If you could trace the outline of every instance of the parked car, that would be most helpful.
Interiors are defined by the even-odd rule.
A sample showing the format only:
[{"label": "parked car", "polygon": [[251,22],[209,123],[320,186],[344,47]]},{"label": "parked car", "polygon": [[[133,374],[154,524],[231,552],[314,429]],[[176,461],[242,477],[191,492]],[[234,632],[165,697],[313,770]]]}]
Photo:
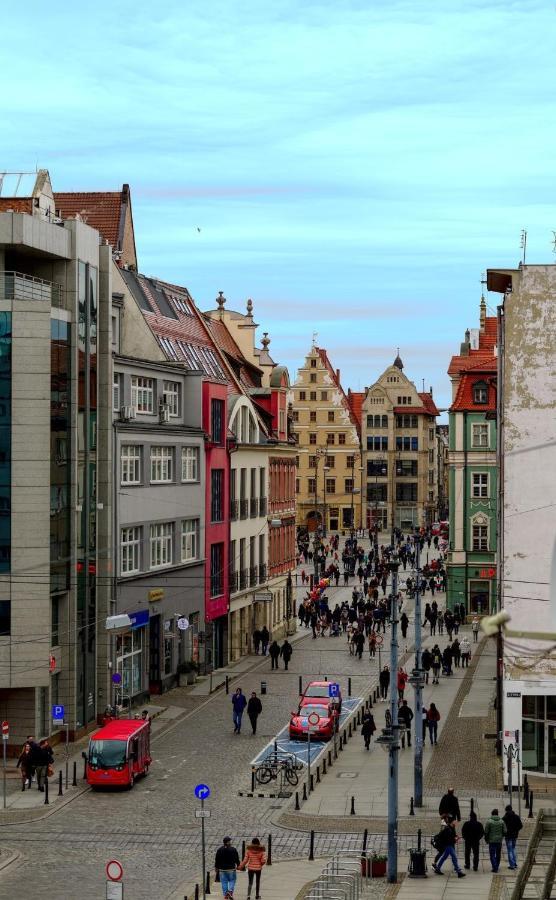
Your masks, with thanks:
[{"label": "parked car", "polygon": [[311,681],[300,698],[300,707],[306,699],[319,702],[326,701],[337,707],[338,714],[341,714],[342,704],[342,697],[339,685],[337,685],[338,691],[337,696],[331,698],[329,692],[332,682],[324,681]]},{"label": "parked car", "polygon": [[[334,707],[329,704],[318,703],[314,704],[308,702],[302,705],[297,713],[292,713],[289,726],[289,735],[291,740],[306,740],[309,729],[311,726],[311,740],[319,741],[331,739],[337,726],[338,716]],[[318,724],[309,726],[309,716],[312,714],[318,714]]]}]

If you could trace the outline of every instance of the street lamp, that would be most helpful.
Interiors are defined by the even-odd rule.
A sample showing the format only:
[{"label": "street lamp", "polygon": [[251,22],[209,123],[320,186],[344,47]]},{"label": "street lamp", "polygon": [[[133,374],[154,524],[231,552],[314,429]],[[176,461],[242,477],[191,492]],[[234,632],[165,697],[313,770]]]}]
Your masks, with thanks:
[{"label": "street lamp", "polygon": [[421,662],[421,642],[422,636],[420,582],[420,540],[414,542],[416,553],[416,577],[415,600],[415,666],[409,679],[415,691],[414,718],[415,727],[414,746],[414,805],[419,808],[423,806],[423,743],[422,720],[422,693],[424,685],[423,672]]},{"label": "street lamp", "polygon": [[323,470],[324,486],[323,499],[324,497],[323,511],[323,537],[326,538],[327,534],[327,504],[326,500],[327,488],[327,474],[330,470],[330,467],[324,465]]}]

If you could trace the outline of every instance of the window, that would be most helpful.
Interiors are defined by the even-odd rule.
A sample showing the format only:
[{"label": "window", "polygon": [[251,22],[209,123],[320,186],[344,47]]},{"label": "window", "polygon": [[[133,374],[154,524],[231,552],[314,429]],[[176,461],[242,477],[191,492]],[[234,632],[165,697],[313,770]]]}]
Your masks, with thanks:
[{"label": "window", "polygon": [[345,445],[346,440],[346,436],[345,433],[339,433],[338,436],[338,443],[341,445]]},{"label": "window", "polygon": [[428,473],[428,484],[430,485],[434,485],[435,481],[435,473],[433,469],[430,469]]},{"label": "window", "polygon": [[150,453],[150,479],[151,483],[168,483],[172,481],[173,475],[173,448],[164,446],[152,446]]},{"label": "window", "polygon": [[396,416],[396,428],[418,428],[418,420],[416,415],[407,415],[405,414]]},{"label": "window", "polygon": [[299,420],[299,411],[297,410],[293,410],[292,413],[292,418],[294,422],[298,422]]},{"label": "window", "polygon": [[344,483],[344,490],[346,494],[352,493],[354,486],[353,480],[350,478],[345,478]]},{"label": "window", "polygon": [[308,478],[308,493],[312,495],[314,495],[316,491],[316,479],[312,477]]},{"label": "window", "polygon": [[367,484],[367,501],[382,502],[387,501],[388,493],[388,487],[386,484],[377,483],[373,484]]},{"label": "window", "polygon": [[387,476],[388,472],[388,465],[386,460],[377,460],[367,460],[367,476],[383,477]]},{"label": "window", "polygon": [[51,646],[59,646],[60,613],[60,597],[54,594],[51,598]]},{"label": "window", "polygon": [[334,421],[334,415],[335,415],[333,410],[329,410],[327,414],[327,419],[329,423],[333,423]]},{"label": "window", "polygon": [[9,635],[11,632],[11,602],[7,600],[0,600],[0,635]]},{"label": "window", "polygon": [[297,478],[295,480],[295,490],[296,494],[299,494],[300,492],[300,480],[301,479]]},{"label": "window", "polygon": [[305,401],[306,399],[306,392],[304,391],[300,391],[299,394],[299,400],[301,401]]},{"label": "window", "polygon": [[311,373],[310,376],[310,382],[312,383],[316,383],[317,381],[317,374],[315,373]]},{"label": "window", "polygon": [[396,476],[400,477],[417,476],[418,474],[418,464],[417,460],[396,460]]},{"label": "window", "polygon": [[489,478],[487,473],[473,473],[472,478],[472,498],[488,498],[488,482]]},{"label": "window", "polygon": [[388,438],[385,436],[367,436],[367,450],[379,452],[383,452],[388,450]]},{"label": "window", "polygon": [[387,428],[388,426],[388,418],[385,414],[384,416],[383,414],[381,422],[381,427],[383,428]]},{"label": "window", "polygon": [[316,391],[311,391],[310,394],[310,401],[315,402],[317,399],[317,395]]},{"label": "window", "polygon": [[474,551],[488,551],[488,526],[485,524],[481,524],[473,523],[472,528],[472,546]]},{"label": "window", "polygon": [[329,468],[333,468],[335,465],[335,457],[332,455],[327,455],[325,458],[325,466]]},{"label": "window", "polygon": [[156,568],[171,565],[173,560],[172,545],[172,533],[173,527],[171,522],[161,523],[151,524],[150,529],[150,568]]},{"label": "window", "polygon": [[121,466],[121,485],[141,484],[141,447],[137,445],[124,445],[121,446],[121,454],[120,458]]},{"label": "window", "polygon": [[417,483],[398,483],[396,486],[396,501],[417,502],[417,495],[418,487]]},{"label": "window", "polygon": [[488,404],[488,385],[483,381],[479,381],[481,382],[476,382],[473,386],[473,400],[475,404]]},{"label": "window", "polygon": [[178,382],[168,381],[163,381],[163,403],[167,405],[169,409],[169,413],[170,417],[179,417],[179,388],[180,386]]},{"label": "window", "polygon": [[317,457],[315,456],[309,456],[308,459],[308,464],[309,468],[315,468],[317,464]]},{"label": "window", "polygon": [[[224,469],[213,469],[211,472],[211,522],[219,522],[223,521],[224,499]],[[242,469],[242,475],[245,470]]]},{"label": "window", "polygon": [[120,567],[122,575],[136,573],[140,571],[140,553],[141,531],[140,526],[121,528],[120,553]]},{"label": "window", "polygon": [[335,441],[335,434],[333,433],[328,433],[327,436],[327,442],[326,440],[327,445],[334,445]]},{"label": "window", "polygon": [[327,494],[334,494],[335,492],[335,482],[336,484],[335,478],[326,478],[325,481]]},{"label": "window", "polygon": [[400,436],[396,436],[396,450],[401,451],[418,451],[418,437]]},{"label": "window", "polygon": [[182,563],[192,561],[198,559],[199,537],[199,520],[195,519],[183,519],[181,525],[181,559]]},{"label": "window", "polygon": [[472,446],[476,448],[487,447],[489,446],[489,427],[488,423],[474,423],[472,426]]},{"label": "window", "polygon": [[118,412],[122,404],[121,403],[121,375],[115,373],[113,377],[113,410]]},{"label": "window", "polygon": [[316,445],[317,441],[317,437],[316,433],[310,433],[309,436],[309,444],[312,445]]},{"label": "window", "polygon": [[222,444],[224,440],[224,401],[219,399],[211,399],[211,437],[214,444]]},{"label": "window", "polygon": [[195,482],[199,480],[199,449],[196,447],[182,447],[181,454],[181,465],[182,469],[181,474],[181,478],[182,482]]},{"label": "window", "polygon": [[328,397],[328,392],[326,391],[321,391],[321,401],[327,401]]},{"label": "window", "polygon": [[418,451],[418,438],[416,437],[411,437],[411,451]]},{"label": "window", "polygon": [[355,457],[352,455],[348,455],[346,458],[346,464],[347,468],[354,468],[355,461]]},{"label": "window", "polygon": [[310,366],[311,368],[315,368],[317,367],[317,363],[316,359],[311,359],[310,362]]},{"label": "window", "polygon": [[434,464],[435,456],[434,448],[430,448],[428,454],[428,458],[429,464]]},{"label": "window", "polygon": [[432,428],[430,428],[429,431],[429,442],[433,442],[435,439],[435,430]]},{"label": "window", "polygon": [[224,555],[224,543],[211,544],[210,559],[210,597],[217,597],[223,593],[223,577]]},{"label": "window", "polygon": [[137,413],[142,414],[152,414],[154,409],[154,380],[149,378],[138,376],[132,376],[131,381],[131,403],[136,409]]},{"label": "window", "polygon": [[316,411],[310,411],[310,423],[316,423],[317,417]]}]

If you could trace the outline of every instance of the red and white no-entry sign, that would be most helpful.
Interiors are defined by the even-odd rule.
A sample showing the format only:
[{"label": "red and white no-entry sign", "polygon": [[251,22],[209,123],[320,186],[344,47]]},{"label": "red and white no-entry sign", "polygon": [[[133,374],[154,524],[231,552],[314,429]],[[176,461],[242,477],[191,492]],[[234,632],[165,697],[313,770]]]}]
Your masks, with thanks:
[{"label": "red and white no-entry sign", "polygon": [[123,876],[123,867],[121,863],[117,860],[110,860],[106,866],[106,875],[110,881],[117,882],[121,880]]},{"label": "red and white no-entry sign", "polygon": [[2,721],[2,736],[6,738],[6,740],[9,735],[9,723],[7,720],[3,720],[5,721]]}]

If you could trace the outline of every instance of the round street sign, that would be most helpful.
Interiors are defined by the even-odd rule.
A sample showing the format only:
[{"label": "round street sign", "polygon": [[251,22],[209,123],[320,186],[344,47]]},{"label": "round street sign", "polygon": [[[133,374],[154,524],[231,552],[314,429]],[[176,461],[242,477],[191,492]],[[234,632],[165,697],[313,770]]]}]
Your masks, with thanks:
[{"label": "round street sign", "polygon": [[210,795],[210,788],[205,784],[200,783],[196,786],[194,790],[195,798],[202,800],[206,800]]},{"label": "round street sign", "polygon": [[185,617],[180,617],[177,621],[177,626],[180,631],[184,631],[188,629],[190,624],[188,619]]},{"label": "round street sign", "polygon": [[117,672],[114,672],[112,676],[112,682],[115,684],[120,684],[122,680],[122,678],[121,673]]},{"label": "round street sign", "polygon": [[316,712],[312,712],[308,717],[308,723],[313,726],[315,726],[319,724],[320,718],[319,714]]},{"label": "round street sign", "polygon": [[383,636],[377,633],[376,635],[375,633],[375,640],[377,645],[381,645],[383,642]]},{"label": "round street sign", "polygon": [[106,872],[107,878],[111,881],[116,882],[121,880],[123,876],[123,867],[121,863],[117,860],[110,860],[106,866]]}]

